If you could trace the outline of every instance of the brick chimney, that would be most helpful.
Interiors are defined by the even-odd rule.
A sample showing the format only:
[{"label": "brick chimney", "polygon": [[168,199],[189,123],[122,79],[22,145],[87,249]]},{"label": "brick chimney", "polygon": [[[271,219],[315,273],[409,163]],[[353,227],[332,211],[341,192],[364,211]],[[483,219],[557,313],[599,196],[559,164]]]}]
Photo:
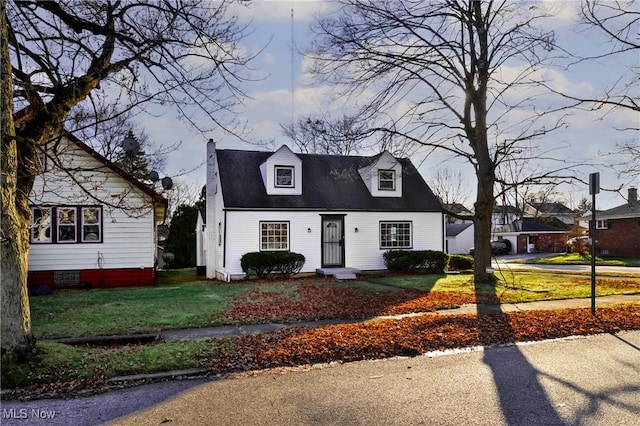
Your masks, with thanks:
[{"label": "brick chimney", "polygon": [[632,207],[638,206],[638,189],[635,187],[629,187],[628,190],[628,204],[631,208]]}]

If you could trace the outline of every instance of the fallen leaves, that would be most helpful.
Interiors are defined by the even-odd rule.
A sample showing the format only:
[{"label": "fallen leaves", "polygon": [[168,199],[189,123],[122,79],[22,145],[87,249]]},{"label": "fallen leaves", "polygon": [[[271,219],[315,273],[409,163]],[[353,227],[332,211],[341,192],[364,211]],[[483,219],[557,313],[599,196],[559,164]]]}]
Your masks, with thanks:
[{"label": "fallen leaves", "polygon": [[295,298],[289,293],[279,293],[256,289],[238,296],[224,314],[224,320],[228,322],[267,322],[280,321],[284,322],[338,318],[345,319],[360,319],[383,315],[392,315],[431,311],[456,307],[468,303],[473,303],[477,300],[473,293],[451,291],[426,293],[415,290],[389,291],[373,292],[351,287],[340,287],[319,285],[313,282],[298,282]]},{"label": "fallen leaves", "polygon": [[589,309],[573,309],[448,316],[423,316],[406,318],[369,321],[358,323],[331,325],[315,328],[284,329],[261,335],[243,336],[236,341],[236,351],[232,354],[207,360],[212,372],[223,373],[336,361],[348,362],[356,360],[417,355],[432,351],[478,346],[487,346],[524,341],[530,341],[600,333],[613,333],[623,330],[640,329],[640,304],[628,304],[613,307],[599,308],[597,316],[592,316]]},{"label": "fallen leaves", "polygon": [[[315,364],[386,358],[397,356],[414,356],[435,351],[480,346],[486,346],[601,333],[615,333],[623,330],[640,329],[640,303],[598,308],[598,316],[593,316],[588,309],[566,309],[560,310],[483,313],[476,315],[411,315],[393,318],[378,318],[374,317],[425,312],[455,307],[468,303],[492,301],[491,295],[475,294],[462,291],[430,292],[426,293],[414,290],[392,291],[375,291],[331,285],[319,285],[315,282],[296,281],[296,286],[281,291],[277,288],[264,288],[244,293],[235,299],[224,315],[227,322],[242,322],[297,321],[339,318],[361,321],[314,327],[288,327],[267,333],[225,338],[210,342],[211,348],[224,346],[225,350],[203,350],[191,355],[177,350],[176,358],[186,357],[209,370],[210,374],[223,375],[240,372],[254,372],[266,369],[307,366]],[[111,384],[103,371],[86,372],[82,379],[42,384],[11,391],[11,398],[66,396],[106,391],[110,389],[145,382],[140,380],[118,385]]]}]

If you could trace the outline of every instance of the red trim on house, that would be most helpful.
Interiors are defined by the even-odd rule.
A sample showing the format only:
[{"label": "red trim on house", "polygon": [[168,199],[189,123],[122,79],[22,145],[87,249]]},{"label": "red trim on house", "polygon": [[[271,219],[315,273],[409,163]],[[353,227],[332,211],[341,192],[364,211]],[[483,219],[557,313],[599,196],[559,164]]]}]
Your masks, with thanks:
[{"label": "red trim on house", "polygon": [[[83,270],[79,270],[79,283],[83,285],[91,284],[91,288],[124,287],[143,286],[155,284],[155,268],[121,268],[119,269],[105,269]],[[78,288],[78,285],[55,285],[54,280],[54,271],[28,271],[28,286],[31,290],[43,286],[47,286],[51,288]]]}]

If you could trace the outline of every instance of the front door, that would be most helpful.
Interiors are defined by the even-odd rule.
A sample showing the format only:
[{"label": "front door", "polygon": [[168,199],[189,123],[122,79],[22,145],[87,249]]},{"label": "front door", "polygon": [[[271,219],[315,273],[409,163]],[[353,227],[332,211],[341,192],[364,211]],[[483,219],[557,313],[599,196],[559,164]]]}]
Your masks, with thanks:
[{"label": "front door", "polygon": [[323,216],[322,221],[322,267],[344,267],[344,216]]}]

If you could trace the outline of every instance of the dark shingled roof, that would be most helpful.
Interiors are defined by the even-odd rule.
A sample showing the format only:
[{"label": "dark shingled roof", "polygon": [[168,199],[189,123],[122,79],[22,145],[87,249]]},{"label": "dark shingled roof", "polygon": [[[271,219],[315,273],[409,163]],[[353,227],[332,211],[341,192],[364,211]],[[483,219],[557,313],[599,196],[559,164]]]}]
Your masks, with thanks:
[{"label": "dark shingled roof", "polygon": [[537,210],[542,213],[553,214],[573,214],[573,210],[560,203],[556,202],[538,203],[540,202],[529,202],[528,204],[535,208]]},{"label": "dark shingled roof", "polygon": [[446,227],[446,235],[449,236],[456,236],[458,235],[465,230],[473,225],[473,223],[468,222],[470,223],[463,223],[447,224]]},{"label": "dark shingled roof", "polygon": [[403,197],[373,197],[360,176],[358,169],[371,164],[375,157],[345,156],[310,154],[295,154],[302,160],[302,195],[267,195],[260,171],[260,166],[274,153],[270,152],[231,150],[217,150],[218,164],[225,208],[270,209],[357,210],[370,211],[421,211],[438,212],[442,211],[441,205],[418,171],[408,159],[398,159],[403,169],[402,175]]},{"label": "dark shingled roof", "polygon": [[[597,211],[596,215],[596,219],[600,220],[619,219],[631,218],[640,217],[640,202],[633,203],[629,203],[625,204],[603,211]],[[589,214],[589,219],[591,216]]]}]

